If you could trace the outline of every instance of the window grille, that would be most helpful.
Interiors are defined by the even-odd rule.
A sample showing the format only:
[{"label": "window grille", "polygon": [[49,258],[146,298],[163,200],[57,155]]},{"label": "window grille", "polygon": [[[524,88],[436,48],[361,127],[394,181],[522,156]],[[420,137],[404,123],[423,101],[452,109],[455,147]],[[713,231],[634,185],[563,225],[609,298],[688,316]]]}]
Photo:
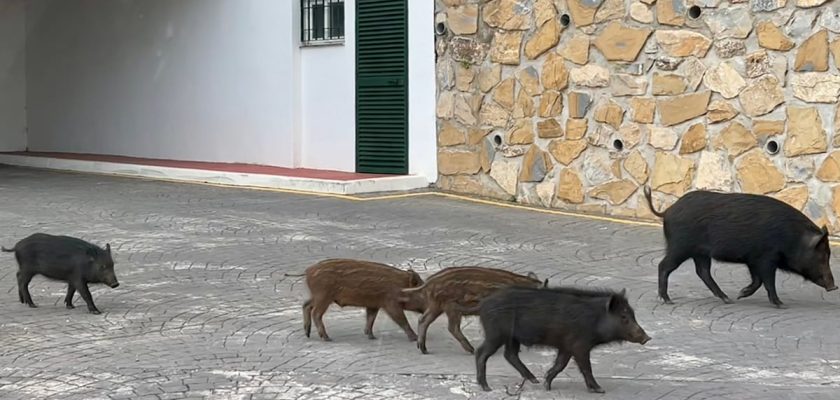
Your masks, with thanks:
[{"label": "window grille", "polygon": [[328,42],[343,41],[345,32],[344,0],[301,0],[301,40],[304,45],[309,44],[316,44],[319,42]]}]

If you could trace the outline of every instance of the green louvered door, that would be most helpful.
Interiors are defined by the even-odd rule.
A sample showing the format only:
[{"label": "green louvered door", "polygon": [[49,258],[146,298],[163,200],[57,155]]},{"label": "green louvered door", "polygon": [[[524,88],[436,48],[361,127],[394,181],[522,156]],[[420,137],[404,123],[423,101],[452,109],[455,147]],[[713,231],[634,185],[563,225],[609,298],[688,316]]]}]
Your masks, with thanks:
[{"label": "green louvered door", "polygon": [[408,39],[407,0],[357,0],[356,13],[356,170],[361,173],[408,174]]}]

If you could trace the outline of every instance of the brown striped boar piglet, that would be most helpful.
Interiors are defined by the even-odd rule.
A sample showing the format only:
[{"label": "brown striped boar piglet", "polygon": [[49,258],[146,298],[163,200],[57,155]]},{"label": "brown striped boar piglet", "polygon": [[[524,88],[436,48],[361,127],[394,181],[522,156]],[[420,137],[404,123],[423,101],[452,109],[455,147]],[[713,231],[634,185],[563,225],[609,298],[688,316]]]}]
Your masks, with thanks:
[{"label": "brown striped boar piglet", "polygon": [[547,286],[548,281],[542,282],[532,273],[522,275],[500,269],[471,266],[467,267],[454,267],[446,268],[430,276],[422,286],[409,289],[403,289],[400,301],[405,304],[425,304],[425,310],[418,323],[419,338],[417,345],[423,354],[427,354],[426,341],[427,331],[430,324],[443,313],[447,314],[448,322],[448,330],[467,352],[473,353],[474,349],[461,330],[461,321],[463,316],[478,314],[466,312],[463,310],[477,306],[482,299],[501,288],[511,286],[537,287],[541,285]]},{"label": "brown striped boar piglet", "polygon": [[401,289],[421,286],[424,280],[413,270],[403,270],[376,262],[348,259],[327,259],[308,267],[304,274],[311,297],[303,305],[304,328],[306,336],[310,337],[311,323],[313,319],[320,337],[325,341],[331,340],[326,331],[322,318],[329,306],[334,303],[341,307],[350,306],[366,308],[366,323],[364,332],[369,339],[376,339],[372,331],[374,322],[379,310],[383,309],[405,332],[411,342],[418,338],[407,321],[404,310],[422,313],[424,308],[422,303],[402,304],[398,301]]}]

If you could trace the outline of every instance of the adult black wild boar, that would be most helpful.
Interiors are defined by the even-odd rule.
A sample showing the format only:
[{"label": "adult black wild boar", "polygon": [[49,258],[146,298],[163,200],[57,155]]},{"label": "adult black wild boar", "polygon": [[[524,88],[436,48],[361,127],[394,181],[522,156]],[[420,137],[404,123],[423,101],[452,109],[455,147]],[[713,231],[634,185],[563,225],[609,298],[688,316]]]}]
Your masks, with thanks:
[{"label": "adult black wild boar", "polygon": [[491,390],[486,379],[486,362],[500,347],[505,346],[504,357],[523,377],[534,383],[539,383],[518,356],[520,346],[549,346],[558,349],[554,365],[546,373],[544,388],[550,390],[553,379],[562,372],[573,356],[590,392],[605,393],[592,374],[590,355],[592,349],[605,344],[628,341],[644,345],[651,339],[636,321],[634,311],[627,300],[624,289],[619,293],[607,290],[596,290],[565,287],[547,288],[508,287],[499,290],[485,298],[478,307],[481,322],[485,335],[485,341],[476,352],[477,383],[486,391]]},{"label": "adult black wild boar", "polygon": [[94,314],[101,314],[94,303],[88,287],[88,283],[102,283],[114,288],[119,286],[114,270],[114,264],[109,243],[104,249],[80,239],[67,236],[57,236],[41,233],[37,233],[20,240],[12,249],[2,248],[3,252],[14,252],[19,268],[17,274],[19,301],[32,307],[36,307],[31,297],[28,286],[33,277],[40,274],[51,280],[67,282],[68,286],[65,304],[68,309],[74,308],[71,300],[77,290],[86,303],[89,311]]},{"label": "adult black wild boar", "polygon": [[786,203],[768,196],[750,194],[695,191],[685,194],[664,212],[659,212],[653,207],[650,189],[646,187],[644,191],[649,207],[654,214],[662,218],[667,249],[665,256],[659,265],[659,295],[666,304],[673,304],[667,292],[669,275],[689,258],[693,259],[697,274],[713,294],[727,303],[732,302],[716,283],[710,272],[712,259],[724,262],[743,263],[748,266],[752,281],[740,291],[738,299],[750,296],[764,284],[770,301],[780,309],[783,305],[776,292],[775,277],[777,269],[799,275],[829,291],[837,290],[829,264],[830,250],[827,229],[818,227],[805,215]]}]

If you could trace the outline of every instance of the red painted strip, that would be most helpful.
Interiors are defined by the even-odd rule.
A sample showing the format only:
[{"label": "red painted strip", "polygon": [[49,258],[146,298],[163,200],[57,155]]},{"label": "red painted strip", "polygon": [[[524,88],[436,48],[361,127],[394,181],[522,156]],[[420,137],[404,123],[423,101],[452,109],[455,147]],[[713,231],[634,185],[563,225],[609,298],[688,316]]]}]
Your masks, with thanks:
[{"label": "red painted strip", "polygon": [[382,177],[390,177],[395,175],[366,174],[339,171],[308,169],[304,168],[288,168],[253,164],[231,163],[221,163],[188,161],[168,160],[107,155],[71,153],[45,152],[5,152],[0,154],[64,159],[88,161],[97,161],[129,164],[216,171],[242,173],[249,173],[279,176],[346,181],[359,180]]}]

